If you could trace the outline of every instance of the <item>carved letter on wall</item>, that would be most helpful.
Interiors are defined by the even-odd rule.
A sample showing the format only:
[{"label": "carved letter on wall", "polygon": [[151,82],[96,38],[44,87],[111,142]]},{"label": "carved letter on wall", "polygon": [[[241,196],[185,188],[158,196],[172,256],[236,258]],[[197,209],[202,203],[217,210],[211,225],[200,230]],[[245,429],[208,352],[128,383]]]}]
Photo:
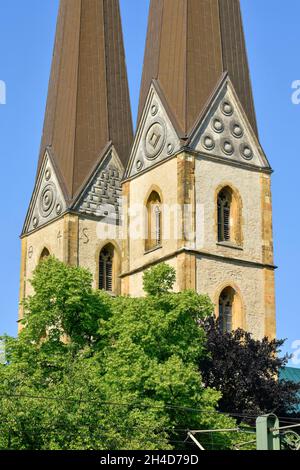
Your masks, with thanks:
[{"label": "carved letter on wall", "polygon": [[89,239],[88,232],[88,228],[83,228],[81,233],[80,240],[83,241],[83,244],[88,244],[90,240]]}]

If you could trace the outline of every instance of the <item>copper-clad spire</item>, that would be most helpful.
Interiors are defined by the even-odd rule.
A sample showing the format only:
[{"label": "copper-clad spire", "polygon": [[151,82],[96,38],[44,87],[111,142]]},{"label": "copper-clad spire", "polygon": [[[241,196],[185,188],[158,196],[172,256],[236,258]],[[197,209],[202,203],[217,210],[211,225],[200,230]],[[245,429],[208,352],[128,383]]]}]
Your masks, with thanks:
[{"label": "copper-clad spire", "polygon": [[141,116],[152,79],[157,80],[169,107],[181,130],[183,137],[188,135],[222,77],[227,72],[233,84],[253,129],[257,132],[256,120],[252,94],[239,0],[151,0],[148,29],[139,107],[139,117]]},{"label": "copper-clad spire", "polygon": [[128,158],[133,134],[120,14],[119,0],[61,0],[60,5],[46,111],[40,154],[39,169],[45,152],[49,148],[70,203],[100,159],[103,152],[109,142],[113,143],[125,167]]}]

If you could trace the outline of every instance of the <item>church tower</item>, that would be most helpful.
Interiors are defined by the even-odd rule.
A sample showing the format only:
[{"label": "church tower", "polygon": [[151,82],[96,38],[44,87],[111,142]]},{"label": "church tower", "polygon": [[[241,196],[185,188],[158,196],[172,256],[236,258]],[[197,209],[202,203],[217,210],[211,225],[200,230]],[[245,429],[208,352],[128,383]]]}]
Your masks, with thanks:
[{"label": "church tower", "polygon": [[124,210],[124,232],[122,274],[122,292],[135,296],[142,295],[142,275],[147,268],[163,261],[174,267],[177,273],[177,289],[195,289],[200,293],[207,293],[213,301],[224,330],[242,327],[261,339],[265,335],[273,338],[276,333],[275,316],[271,189],[270,178],[272,171],[259,141],[239,0],[151,0],[150,11],[139,106],[138,126],[123,182]]},{"label": "church tower", "polygon": [[[22,233],[22,245],[20,301],[31,293],[30,278],[40,259],[50,254],[67,263],[86,267],[94,274],[94,287],[105,288],[115,293],[121,292],[119,275],[121,262],[120,222],[121,182],[129,155],[133,137],[132,122],[119,5],[119,0],[61,0],[60,4],[45,119],[35,186]],[[19,317],[23,314],[21,305]]]},{"label": "church tower", "polygon": [[142,276],[145,270],[163,261],[174,267],[177,273],[176,290],[191,289],[210,295],[224,331],[241,327],[251,332],[257,338],[276,335],[271,190],[271,167],[259,142],[239,0],[151,0],[136,134],[133,140],[132,124],[118,0],[61,0],[58,21],[43,134],[35,186],[22,233],[22,248],[20,300],[31,293],[30,278],[39,261],[50,254],[66,263],[88,268],[93,274],[95,288],[104,289],[113,294],[143,296]]}]

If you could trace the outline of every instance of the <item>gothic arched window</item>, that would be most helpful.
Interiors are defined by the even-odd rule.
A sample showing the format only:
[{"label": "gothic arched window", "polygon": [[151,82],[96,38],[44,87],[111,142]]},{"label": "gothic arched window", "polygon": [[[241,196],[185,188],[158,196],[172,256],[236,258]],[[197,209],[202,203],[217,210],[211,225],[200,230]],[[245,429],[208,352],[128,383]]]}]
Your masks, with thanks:
[{"label": "gothic arched window", "polygon": [[217,236],[218,242],[230,242],[230,243],[238,246],[242,246],[243,239],[242,232],[242,200],[238,191],[230,186],[226,186],[217,192]]},{"label": "gothic arched window", "polygon": [[223,332],[231,332],[233,328],[233,308],[235,293],[234,289],[230,287],[226,287],[222,292],[219,298],[219,313],[220,327]]},{"label": "gothic arched window", "polygon": [[162,241],[162,216],[161,199],[159,195],[156,191],[152,191],[148,199],[147,204],[147,229],[146,246],[146,250],[150,250],[160,246]]},{"label": "gothic arched window", "polygon": [[221,242],[226,241],[230,241],[232,237],[231,236],[231,229],[230,225],[231,211],[232,196],[230,192],[227,188],[225,188],[219,192],[217,204],[218,204],[218,241]]},{"label": "gothic arched window", "polygon": [[40,261],[44,260],[50,256],[50,254],[49,250],[45,247],[42,252],[40,256]]},{"label": "gothic arched window", "polygon": [[114,286],[114,278],[113,280],[114,271],[113,267],[114,261],[114,248],[112,244],[107,244],[101,251],[99,257],[99,288],[108,292],[113,292]]}]

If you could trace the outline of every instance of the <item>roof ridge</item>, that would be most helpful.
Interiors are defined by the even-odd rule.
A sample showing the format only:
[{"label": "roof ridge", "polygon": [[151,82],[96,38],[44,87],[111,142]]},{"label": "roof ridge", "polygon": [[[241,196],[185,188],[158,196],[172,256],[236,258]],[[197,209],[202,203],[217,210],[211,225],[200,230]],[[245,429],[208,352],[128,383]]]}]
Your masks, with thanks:
[{"label": "roof ridge", "polygon": [[79,76],[80,58],[81,54],[81,30],[82,8],[82,0],[80,0],[80,23],[79,21],[80,28],[78,38],[78,55],[77,74],[76,72],[77,80],[77,84],[76,101],[75,122],[75,131],[74,135],[73,152],[74,157],[73,162],[72,175],[73,173],[72,180],[72,188],[71,199],[73,198],[74,192],[74,185],[75,167],[74,160],[76,157],[76,153],[77,131],[77,126],[78,108],[77,103],[78,105],[78,96],[79,90],[78,86]]}]

